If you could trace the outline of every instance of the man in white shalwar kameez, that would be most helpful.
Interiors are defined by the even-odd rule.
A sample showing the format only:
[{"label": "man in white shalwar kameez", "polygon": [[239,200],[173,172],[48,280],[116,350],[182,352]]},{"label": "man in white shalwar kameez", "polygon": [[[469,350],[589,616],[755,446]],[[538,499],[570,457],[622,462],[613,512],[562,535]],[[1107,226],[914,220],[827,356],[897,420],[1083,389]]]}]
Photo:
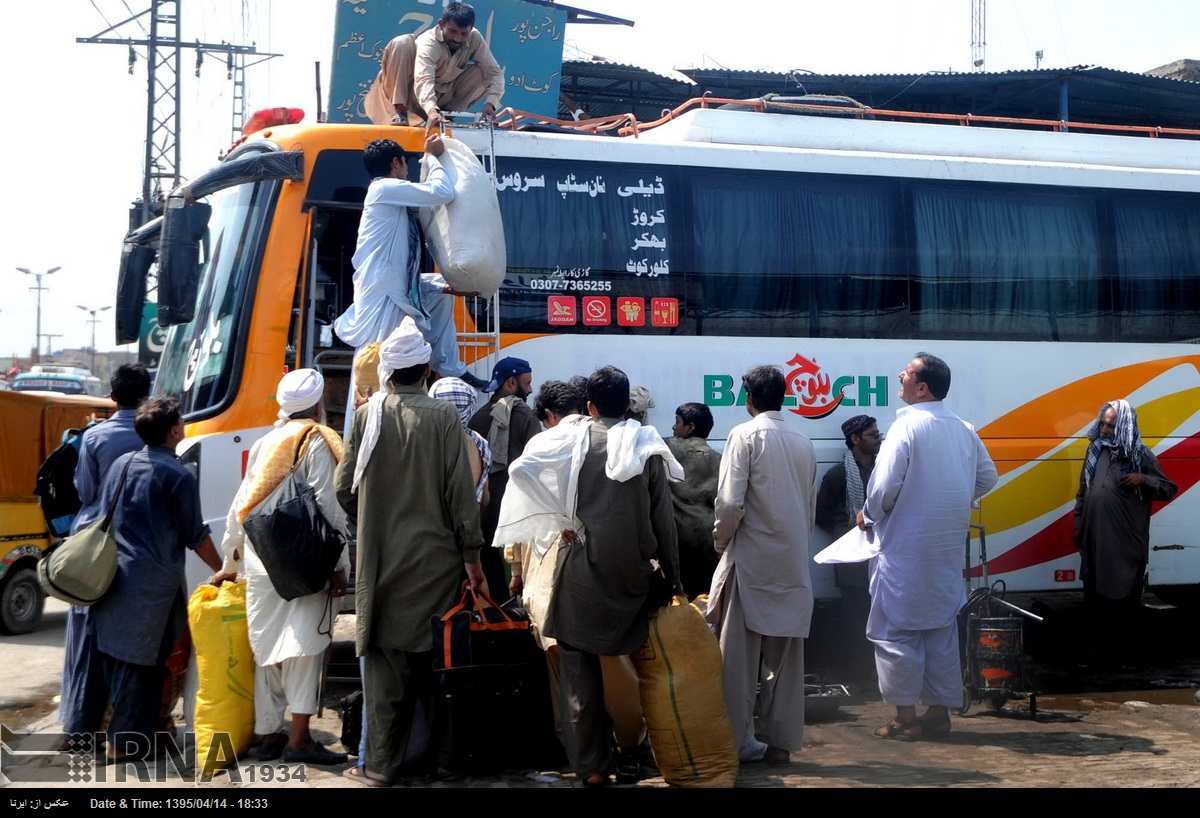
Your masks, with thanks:
[{"label": "man in white shalwar kameez", "polygon": [[[364,164],[372,178],[364,203],[354,256],[353,303],[333,324],[339,338],[359,351],[367,344],[383,342],[406,316],[411,317],[432,349],[430,366],[442,375],[462,378],[477,388],[483,382],[469,373],[460,359],[453,317],[453,291],[441,275],[420,274],[421,241],[417,221],[410,208],[449,204],[455,197],[452,177],[439,160],[445,147],[437,133],[428,136],[422,163],[428,171],[426,183],[409,182],[406,154],[397,142],[389,139],[374,140],[363,151]],[[352,414],[346,413],[347,434]]]},{"label": "man in white shalwar kameez", "polygon": [[731,430],[722,458],[715,507],[714,541],[721,558],[713,578],[708,615],[719,627],[726,704],[741,762],[763,760],[776,765],[789,763],[790,751],[802,749],[804,729],[804,640],[809,632],[813,603],[809,574],[809,537],[814,523],[817,461],[812,443],[780,415],[787,384],[781,370],[766,365],[750,370],[743,378],[750,421]]},{"label": "man in white shalwar kameez", "polygon": [[[225,555],[221,577],[235,576],[241,561],[247,578],[247,613],[250,641],[256,663],[255,682],[256,733],[264,738],[258,749],[258,759],[329,765],[344,763],[347,755],[326,750],[309,732],[310,717],[317,711],[321,669],[331,638],[334,599],[344,596],[350,567],[348,549],[344,548],[326,590],[285,601],[275,589],[242,524],[249,511],[268,496],[287,474],[301,445],[298,478],[314,488],[318,506],[330,525],[344,533],[347,519],[335,496],[334,471],[342,453],[341,440],[322,422],[323,377],[313,369],[302,369],[286,374],[276,389],[280,421],[250,451],[245,476],[230,508],[222,547]],[[284,733],[284,706],[292,709],[291,733]]]},{"label": "man in white shalwar kameez", "polygon": [[[946,734],[951,730],[949,707],[962,705],[962,682],[956,615],[966,600],[962,571],[962,555],[973,503],[997,483],[996,467],[972,426],[959,418],[942,404],[950,385],[950,370],[942,360],[920,352],[900,374],[900,398],[908,405],[899,410],[879,453],[867,488],[864,508],[858,515],[859,528],[872,531],[880,550],[872,565],[870,588],[872,598],[866,635],[874,645],[882,699],[896,708],[896,717],[875,732],[881,738],[919,738]],[[918,718],[917,701],[924,701],[927,711]]]}]

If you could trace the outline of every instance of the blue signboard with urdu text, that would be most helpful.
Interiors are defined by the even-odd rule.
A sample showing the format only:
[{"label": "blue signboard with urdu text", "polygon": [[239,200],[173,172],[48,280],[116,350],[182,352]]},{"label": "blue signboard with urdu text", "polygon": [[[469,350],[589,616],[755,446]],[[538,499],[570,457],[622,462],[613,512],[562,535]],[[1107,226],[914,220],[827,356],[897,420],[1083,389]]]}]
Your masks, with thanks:
[{"label": "blue signboard with urdu text", "polygon": [[[476,28],[484,37],[503,72],[505,88],[500,108],[509,107],[549,117],[557,116],[562,55],[567,13],[563,10],[517,0],[480,0],[472,3],[476,12]],[[436,25],[444,6],[443,0],[338,0],[328,108],[329,122],[368,122],[363,101],[378,73],[384,47],[396,36],[409,33],[418,34]]]}]

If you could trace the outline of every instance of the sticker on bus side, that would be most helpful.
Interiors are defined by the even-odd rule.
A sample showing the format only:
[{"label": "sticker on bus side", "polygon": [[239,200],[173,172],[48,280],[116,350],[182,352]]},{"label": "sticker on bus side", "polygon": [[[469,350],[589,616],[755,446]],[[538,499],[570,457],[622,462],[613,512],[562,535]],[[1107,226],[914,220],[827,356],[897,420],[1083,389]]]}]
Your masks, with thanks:
[{"label": "sticker on bus side", "polygon": [[[888,406],[889,398],[888,377],[883,375],[828,373],[823,371],[816,359],[798,353],[782,367],[786,373],[787,390],[784,401],[784,409],[801,417],[814,420],[826,417],[840,407]],[[735,378],[730,374],[705,374],[703,384],[704,404],[716,407],[745,406],[746,394],[744,386],[734,390]]]}]

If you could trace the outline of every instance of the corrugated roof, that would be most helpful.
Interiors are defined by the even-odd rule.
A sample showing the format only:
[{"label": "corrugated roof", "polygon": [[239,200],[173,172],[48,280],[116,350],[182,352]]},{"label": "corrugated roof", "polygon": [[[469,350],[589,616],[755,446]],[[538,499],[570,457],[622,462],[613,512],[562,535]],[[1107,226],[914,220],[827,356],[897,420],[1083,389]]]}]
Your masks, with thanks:
[{"label": "corrugated roof", "polygon": [[755,98],[770,94],[823,94],[849,96],[870,107],[897,110],[1056,120],[1061,119],[1062,86],[1066,86],[1067,119],[1078,122],[1188,128],[1200,128],[1200,83],[1093,66],[991,72],[851,75],[822,75],[803,72],[744,71],[727,69],[680,69],[686,82],[631,65],[596,61],[571,61],[564,63],[562,90],[574,103],[596,117],[632,111],[640,120],[647,120],[691,97],[709,93],[720,97]]}]

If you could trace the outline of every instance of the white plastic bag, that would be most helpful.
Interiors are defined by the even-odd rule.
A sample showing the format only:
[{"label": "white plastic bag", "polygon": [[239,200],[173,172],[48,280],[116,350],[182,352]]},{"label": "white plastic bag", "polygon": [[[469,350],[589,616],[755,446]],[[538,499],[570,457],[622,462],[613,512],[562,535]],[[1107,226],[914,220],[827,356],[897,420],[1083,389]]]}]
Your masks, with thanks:
[{"label": "white plastic bag", "polygon": [[[494,184],[470,149],[461,142],[452,138],[444,138],[445,150],[440,160],[453,179],[455,198],[450,204],[419,209],[427,244],[441,274],[454,289],[460,292],[477,292],[486,297],[493,295],[502,283],[506,268],[506,253],[503,226]],[[422,165],[422,182],[427,180],[427,167]]]}]

